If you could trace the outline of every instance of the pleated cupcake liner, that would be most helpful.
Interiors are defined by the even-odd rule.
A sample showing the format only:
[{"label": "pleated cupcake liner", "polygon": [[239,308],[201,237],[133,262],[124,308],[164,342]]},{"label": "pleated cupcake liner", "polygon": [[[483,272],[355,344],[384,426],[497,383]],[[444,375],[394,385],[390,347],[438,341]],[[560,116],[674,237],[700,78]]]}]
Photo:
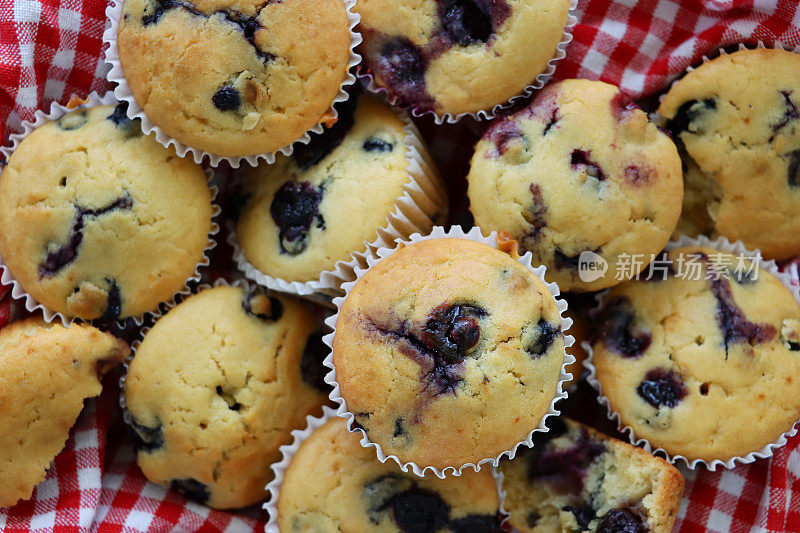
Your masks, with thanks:
[{"label": "pleated cupcake liner", "polygon": [[[281,153],[288,156],[292,154],[296,143],[307,144],[311,141],[311,134],[320,134],[324,131],[321,121],[293,142],[276,150],[255,155],[223,156],[184,144],[166,133],[148,117],[141,106],[137,103],[123,72],[119,56],[117,37],[124,0],[111,0],[105,12],[109,23],[103,35],[103,40],[106,45],[105,60],[110,67],[107,77],[108,81],[116,83],[115,94],[118,99],[128,103],[127,117],[141,119],[142,131],[146,134],[154,134],[158,142],[166,147],[172,147],[180,157],[186,157],[188,153],[196,163],[201,163],[206,158],[211,166],[216,167],[224,160],[237,169],[243,161],[255,167],[260,159],[270,164],[274,163],[276,154]],[[350,55],[347,67],[347,75],[340,86],[340,91],[331,103],[330,115],[334,120],[339,116],[334,104],[346,101],[350,97],[347,88],[356,82],[356,78],[352,72],[353,68],[361,62],[361,56],[354,51],[363,39],[354,29],[360,20],[360,16],[352,10],[357,0],[342,0],[346,7],[350,34]]]},{"label": "pleated cupcake liner", "polygon": [[[749,464],[756,460],[772,457],[775,450],[785,445],[788,439],[797,433],[799,420],[773,442],[742,456],[733,457],[726,460],[716,459],[709,461],[698,459],[692,459],[680,454],[670,454],[664,449],[653,444],[647,439],[637,437],[632,427],[624,424],[619,413],[614,410],[609,400],[603,393],[603,389],[597,377],[593,359],[594,355],[593,346],[588,341],[584,341],[581,346],[587,351],[587,357],[583,363],[587,373],[586,380],[598,392],[598,401],[606,411],[607,418],[616,424],[618,431],[626,435],[631,444],[641,447],[650,453],[660,456],[672,464],[677,465],[682,463],[691,470],[696,470],[699,464],[713,472],[719,467],[731,470],[738,464]],[[732,242],[723,236],[713,240],[705,236],[694,238],[682,235],[677,241],[671,241],[664,250],[688,247],[707,247],[721,252],[725,252],[757,261],[760,276],[762,271],[775,277],[789,290],[796,302],[800,305],[800,281],[795,276],[795,284],[790,274],[781,272],[774,260],[764,260],[759,250],[748,250],[740,240]],[[597,305],[595,309],[600,309],[609,290],[607,289],[595,295]]]},{"label": "pleated cupcake liner", "polygon": [[440,125],[446,122],[450,124],[456,123],[466,116],[471,117],[476,120],[490,120],[498,116],[501,111],[510,107],[520,100],[528,98],[536,91],[544,87],[546,83],[550,80],[555,72],[558,62],[566,57],[566,48],[573,39],[572,31],[577,22],[576,10],[579,0],[571,0],[566,24],[563,31],[562,39],[558,44],[552,58],[548,61],[546,69],[535,77],[534,81],[522,89],[520,93],[510,98],[505,102],[497,104],[488,109],[475,112],[454,114],[449,113],[439,114],[432,110],[422,110],[411,104],[405,105],[399,102],[397,97],[391,95],[387,89],[377,84],[373,75],[365,71],[363,63],[358,66],[356,72],[358,78],[366,81],[366,87],[368,91],[379,96],[395,107],[409,112],[412,116],[417,118],[431,115],[436,125]]},{"label": "pleated cupcake liner", "polygon": [[[563,385],[573,377],[566,370],[567,366],[575,361],[574,357],[565,351],[557,386],[547,412],[542,417],[538,426],[530,431],[527,436],[512,447],[492,457],[482,458],[475,463],[470,462],[460,465],[452,465],[441,469],[431,466],[419,465],[412,461],[403,463],[398,456],[385,453],[380,444],[370,441],[365,431],[354,424],[355,420],[354,415],[348,410],[345,399],[341,395],[333,359],[333,344],[339,312],[348,295],[361,277],[380,261],[390,256],[398,250],[400,244],[407,245],[433,239],[455,238],[481,243],[497,249],[497,233],[493,232],[487,237],[482,234],[480,228],[474,227],[466,233],[458,226],[448,229],[438,226],[428,235],[415,234],[391,248],[384,247],[377,250],[375,256],[367,257],[367,266],[355,268],[356,279],[347,282],[342,285],[345,294],[332,300],[338,311],[325,321],[332,331],[322,338],[331,351],[322,364],[331,370],[325,377],[325,382],[332,386],[334,390],[329,394],[330,399],[338,404],[337,416],[347,419],[347,426],[350,431],[358,431],[362,434],[361,446],[374,448],[379,461],[384,462],[390,459],[396,462],[403,472],[412,472],[421,478],[430,473],[442,479],[447,475],[459,476],[466,467],[479,471],[483,465],[489,464],[496,467],[503,456],[513,459],[519,446],[533,447],[533,435],[538,432],[547,432],[546,419],[552,416],[557,416],[561,413],[556,407],[557,402],[568,397]],[[532,256],[529,252],[517,259],[544,283],[550,293],[556,301],[561,318],[562,331],[564,335],[565,348],[572,346],[575,338],[566,333],[572,323],[572,319],[563,315],[567,308],[567,302],[559,297],[560,291],[556,283],[547,282],[545,278],[546,266],[533,267],[531,263]]]},{"label": "pleated cupcake liner", "polygon": [[[156,318],[163,314],[163,307],[169,308],[175,305],[176,298],[190,294],[192,284],[200,280],[202,275],[200,269],[210,264],[209,253],[216,245],[215,237],[220,229],[216,220],[222,210],[217,203],[218,188],[212,184],[213,170],[203,169],[211,195],[211,226],[208,236],[209,240],[203,251],[201,261],[197,263],[191,276],[186,280],[183,288],[176,292],[170,300],[158,303],[153,309],[136,316],[117,319],[116,323],[121,326],[131,319],[137,327],[142,325],[148,316]],[[22,121],[23,132],[8,136],[12,146],[0,147],[0,152],[7,160],[25,138],[38,128],[46,123],[55,121],[75,109],[86,109],[103,105],[116,105],[121,102],[110,92],[101,96],[93,91],[80,105],[69,107],[53,102],[48,113],[41,110],[35,112],[33,121]],[[59,312],[53,311],[37,301],[15,278],[0,256],[0,282],[4,285],[11,285],[11,297],[24,303],[25,309],[29,312],[41,312],[47,323],[59,319],[65,327],[76,321],[84,321],[78,317],[69,317]]]},{"label": "pleated cupcake liner", "polygon": [[[267,501],[261,506],[269,513],[269,520],[265,527],[265,533],[280,533],[278,522],[278,513],[277,506],[280,494],[280,490],[287,470],[294,456],[302,445],[314,431],[332,419],[337,418],[336,410],[327,406],[323,406],[323,415],[319,416],[307,415],[307,426],[303,429],[295,430],[291,432],[293,439],[292,443],[279,447],[282,455],[281,460],[271,466],[274,475],[272,480],[266,487],[269,496]],[[508,515],[504,508],[505,492],[502,488],[502,473],[493,470],[492,474],[497,490],[499,505],[499,511],[503,519],[503,524],[507,523]]]},{"label": "pleated cupcake liner", "polygon": [[408,181],[403,186],[401,196],[397,198],[385,224],[376,230],[375,239],[363,242],[363,249],[352,252],[349,259],[336,261],[332,269],[322,271],[318,279],[306,282],[290,281],[272,276],[260,270],[248,261],[245,253],[236,236],[234,223],[229,223],[228,243],[234,248],[233,258],[238,269],[247,278],[269,289],[312,298],[331,306],[330,298],[341,295],[341,284],[355,280],[355,268],[365,268],[368,258],[374,256],[376,250],[383,247],[392,247],[397,239],[404,239],[415,233],[428,233],[439,219],[444,219],[448,209],[448,200],[444,183],[430,156],[419,132],[407,114],[403,113],[400,117],[404,123],[404,144],[406,151]]}]

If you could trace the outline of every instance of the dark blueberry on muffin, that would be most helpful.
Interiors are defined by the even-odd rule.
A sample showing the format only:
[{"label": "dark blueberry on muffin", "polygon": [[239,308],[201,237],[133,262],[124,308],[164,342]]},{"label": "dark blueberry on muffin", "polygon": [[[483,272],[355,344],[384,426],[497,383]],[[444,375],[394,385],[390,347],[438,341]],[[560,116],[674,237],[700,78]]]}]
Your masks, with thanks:
[{"label": "dark blueberry on muffin", "polygon": [[591,521],[595,519],[595,512],[591,505],[585,504],[574,506],[569,505],[564,507],[563,510],[571,512],[575,518],[577,525],[583,530],[587,529]]},{"label": "dark blueberry on muffin", "polygon": [[270,296],[257,292],[249,292],[244,298],[242,302],[242,309],[248,314],[265,321],[275,321],[280,319],[283,314],[283,305],[280,300],[275,297]]},{"label": "dark blueberry on muffin", "polygon": [[636,357],[645,352],[650,345],[652,338],[650,332],[634,329],[635,315],[629,300],[625,297],[614,297],[606,302],[600,310],[592,313],[592,317],[596,322],[596,335],[611,350],[625,357]]},{"label": "dark blueberry on muffin", "polygon": [[457,364],[465,358],[469,350],[476,346],[480,338],[480,325],[478,320],[486,315],[486,311],[479,307],[468,305],[456,305],[452,306],[442,306],[432,311],[423,331],[422,340],[428,347],[436,352],[446,364]]},{"label": "dark blueberry on muffin", "polygon": [[589,176],[601,181],[605,180],[606,177],[599,165],[590,158],[591,152],[589,151],[578,149],[572,151],[570,163],[573,169],[580,172],[585,172]]},{"label": "dark blueberry on muffin", "polygon": [[86,217],[97,217],[119,209],[126,210],[131,208],[133,204],[133,198],[127,193],[106,206],[98,209],[77,208],[71,234],[66,244],[48,252],[45,261],[39,268],[39,274],[41,278],[53,276],[70,263],[77,257],[79,248],[83,240],[83,233]]},{"label": "dark blueberry on muffin", "polygon": [[800,186],[800,149],[798,150],[794,150],[785,155],[784,157],[787,162],[787,180],[790,186],[795,187]]},{"label": "dark blueberry on muffin", "polygon": [[684,103],[679,107],[673,118],[668,124],[668,128],[672,135],[673,139],[677,141],[682,132],[698,133],[697,127],[694,123],[697,119],[710,112],[715,112],[717,108],[717,102],[712,97],[701,101],[695,100],[691,100]]},{"label": "dark blueberry on muffin", "polygon": [[447,526],[455,533],[498,533],[503,531],[500,518],[496,515],[469,515],[464,517],[452,520]]},{"label": "dark blueberry on muffin", "polygon": [[316,219],[318,225],[325,224],[318,212],[318,207],[322,197],[322,190],[315,187],[308,182],[298,183],[294,181],[287,181],[277,191],[269,208],[273,219],[280,229],[280,244],[282,252],[294,255],[300,253],[305,250],[308,230]]},{"label": "dark blueberry on muffin", "polygon": [[782,116],[776,123],[771,126],[774,134],[776,134],[782,129],[791,123],[800,119],[800,111],[795,103],[792,101],[791,96],[794,91],[788,90],[784,90],[779,92],[783,100],[785,108]]},{"label": "dark blueberry on muffin", "polygon": [[597,533],[644,533],[648,530],[643,523],[641,518],[630,511],[626,509],[622,509],[617,508],[611,510],[605,515],[601,519],[597,527]]},{"label": "dark blueberry on muffin", "polygon": [[240,93],[236,88],[229,86],[222,86],[212,97],[212,101],[215,107],[221,111],[233,111],[239,108],[241,101]]},{"label": "dark blueberry on muffin", "polygon": [[426,67],[426,61],[421,50],[405,37],[399,37],[388,41],[382,46],[379,60],[375,68],[381,71],[383,77],[392,93],[397,95],[401,103],[418,102],[424,107],[432,107],[433,103],[431,98],[427,95],[424,78]]},{"label": "dark blueberry on muffin", "polygon": [[210,492],[207,486],[191,477],[186,479],[179,479],[171,481],[171,487],[181,493],[192,499],[201,503],[205,503],[210,498]]},{"label": "dark blueberry on muffin", "polygon": [[655,408],[662,406],[673,408],[686,396],[686,390],[682,380],[678,374],[671,370],[658,368],[648,371],[644,379],[637,388],[638,395]]},{"label": "dark blueberry on muffin", "polygon": [[403,532],[412,533],[424,533],[438,531],[446,526],[448,521],[449,507],[445,501],[437,494],[430,490],[415,488],[411,488],[395,495],[389,500],[388,505],[392,511],[394,520]]},{"label": "dark blueberry on muffin", "polygon": [[364,141],[362,146],[365,151],[370,152],[391,152],[395,146],[393,144],[380,139],[375,137],[371,137]]},{"label": "dark blueberry on muffin", "polygon": [[164,439],[161,424],[154,427],[150,427],[139,424],[135,419],[131,419],[131,432],[135,449],[147,452],[151,452],[161,448],[164,444]]},{"label": "dark blueberry on muffin", "polygon": [[524,346],[525,350],[534,357],[541,357],[547,352],[555,339],[560,333],[560,328],[554,325],[542,318],[538,322],[529,335]]}]

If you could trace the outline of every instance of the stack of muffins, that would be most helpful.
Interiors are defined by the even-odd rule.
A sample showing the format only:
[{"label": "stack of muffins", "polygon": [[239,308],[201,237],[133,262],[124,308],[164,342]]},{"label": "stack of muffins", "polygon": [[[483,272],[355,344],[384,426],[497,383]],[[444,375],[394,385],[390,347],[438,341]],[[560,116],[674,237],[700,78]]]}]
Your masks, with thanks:
[{"label": "stack of muffins", "polygon": [[[121,403],[144,476],[213,508],[235,509],[266,501],[270,531],[529,532],[669,532],[684,490],[676,461],[688,468],[727,468],[773,454],[800,417],[800,295],[771,262],[796,257],[800,247],[800,55],[777,49],[744,50],[709,60],[672,85],[650,117],[615,86],[585,79],[546,83],[569,40],[570,1],[295,0],[261,3],[117,0],[109,9],[108,56],[116,93],[55,107],[13,139],[0,180],[0,263],[2,278],[30,316],[0,330],[0,415],[7,427],[0,449],[0,506],[28,498],[68,436],[86,398],[99,395],[101,375],[123,361]],[[467,183],[474,228],[446,227],[450,203],[444,182],[407,112],[433,115],[436,123],[462,118],[493,119],[474,148]],[[586,366],[600,403],[628,434],[631,445],[559,414]],[[221,226],[233,248],[213,259],[237,267],[226,280],[202,276]],[[215,194],[226,190],[224,221]]]}]

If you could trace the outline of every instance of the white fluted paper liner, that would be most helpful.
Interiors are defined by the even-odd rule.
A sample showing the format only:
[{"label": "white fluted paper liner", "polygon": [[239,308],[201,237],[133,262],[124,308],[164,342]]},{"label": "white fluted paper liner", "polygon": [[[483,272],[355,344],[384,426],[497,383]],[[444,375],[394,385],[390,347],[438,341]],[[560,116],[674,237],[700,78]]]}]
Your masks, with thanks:
[{"label": "white fluted paper liner", "polygon": [[[68,108],[56,102],[52,103],[48,114],[41,110],[37,110],[34,115],[34,121],[22,121],[23,132],[17,134],[11,134],[9,138],[11,146],[0,147],[0,154],[8,159],[24,139],[40,126],[46,123],[55,121],[64,115],[76,109],[86,109],[102,105],[116,105],[120,103],[111,91],[101,96],[95,92],[91,92],[84,102],[73,108]],[[200,268],[208,266],[210,262],[208,254],[216,245],[215,236],[219,231],[219,226],[216,219],[222,211],[216,202],[218,187],[210,185],[214,175],[210,169],[204,169],[211,194],[212,213],[208,245],[204,248],[201,260],[195,267],[193,274],[187,279],[183,288],[174,294],[171,300],[162,302],[153,309],[135,317],[128,317],[116,320],[119,324],[123,324],[131,318],[137,326],[141,326],[147,316],[159,317],[162,313],[160,305],[174,306],[176,296],[189,294],[191,290],[189,285],[201,278]],[[34,299],[13,276],[0,256],[0,281],[4,285],[12,285],[11,294],[14,299],[24,301],[26,310],[30,312],[41,311],[46,322],[51,322],[57,318],[66,326],[77,320],[82,320],[77,317],[67,317],[61,313],[51,310]]]},{"label": "white fluted paper liner", "polygon": [[[583,364],[587,371],[587,380],[598,393],[598,401],[606,410],[608,419],[616,423],[618,430],[627,436],[631,444],[642,447],[649,452],[663,457],[672,464],[681,463],[693,471],[701,464],[711,471],[715,471],[720,466],[730,470],[738,464],[747,464],[759,459],[769,458],[773,455],[774,450],[784,446],[788,439],[797,433],[799,420],[773,442],[756,451],[724,461],[718,459],[708,462],[701,459],[691,459],[679,454],[670,455],[664,448],[655,447],[646,439],[636,437],[632,427],[623,424],[620,415],[612,409],[610,402],[603,394],[602,387],[596,376],[596,369],[593,363],[593,347],[587,340],[581,343],[588,355]],[[694,238],[682,236],[676,241],[672,241],[666,246],[665,251],[677,248],[701,246],[745,257],[752,258],[758,262],[759,275],[765,272],[775,277],[785,286],[800,306],[800,280],[793,283],[791,274],[781,272],[774,260],[767,261],[762,258],[760,251],[747,249],[741,241],[732,242],[723,236],[713,240],[705,236]],[[596,295],[597,309],[599,309],[609,291],[605,290]]]},{"label": "white fluted paper liner", "polygon": [[[763,41],[758,40],[755,49],[776,49],[790,52],[800,54],[800,45],[794,47],[777,42],[772,46],[766,46]],[[697,66],[688,66],[682,75],[673,80],[668,89],[659,96],[659,104],[663,101],[669,91],[690,72],[696,70]],[[719,55],[710,58],[706,55],[702,55],[701,65],[713,60],[720,56],[729,55],[723,47],[718,50]],[[665,121],[657,110],[650,114],[651,121],[656,124],[663,125]],[[754,49],[752,45],[749,46],[743,43],[739,43],[737,51]]]},{"label": "white fluted paper liner", "polygon": [[[337,417],[336,410],[327,406],[323,406],[323,415],[319,416],[308,415],[306,428],[292,431],[293,443],[279,447],[282,457],[279,462],[272,464],[271,468],[274,474],[272,481],[265,487],[270,497],[261,507],[269,513],[269,520],[265,527],[265,533],[279,533],[277,505],[282,484],[286,472],[292,459],[305,440],[317,429],[330,420]],[[503,524],[507,521],[508,514],[504,510],[505,493],[502,489],[502,474],[493,470],[492,474],[496,485],[499,501],[499,511],[503,518]]]},{"label": "white fluted paper liner", "polygon": [[[331,269],[323,271],[317,280],[305,282],[289,281],[271,276],[261,271],[249,262],[236,237],[234,223],[229,224],[228,242],[234,249],[233,257],[238,269],[249,279],[272,290],[306,296],[319,293],[329,296],[340,296],[342,283],[355,280],[355,267],[366,267],[367,257],[374,257],[374,251],[379,248],[393,246],[396,239],[406,238],[415,233],[426,233],[430,231],[438,219],[443,219],[447,211],[448,201],[444,183],[431,159],[419,132],[407,114],[403,113],[399,116],[405,124],[404,128],[408,181],[403,185],[401,196],[395,201],[393,210],[389,215],[385,224],[376,230],[376,238],[370,242],[364,241],[362,250],[353,252],[348,260],[338,260]],[[332,305],[327,301],[326,306]]]},{"label": "white fluted paper liner", "polygon": [[[166,134],[147,117],[143,109],[138,105],[125,77],[120,62],[117,43],[117,36],[124,0],[111,0],[105,11],[108,23],[102,39],[106,45],[105,60],[110,67],[107,77],[108,81],[116,83],[115,94],[119,100],[128,102],[127,117],[141,119],[142,131],[146,134],[154,134],[158,142],[166,147],[173,146],[179,157],[185,157],[189,152],[196,163],[201,163],[203,159],[207,158],[211,166],[215,167],[225,160],[234,168],[238,168],[243,160],[251,166],[256,166],[258,160],[264,160],[268,163],[274,163],[276,153],[291,154],[295,143],[308,144],[312,133],[319,134],[324,130],[320,122],[297,139],[288,145],[271,152],[253,155],[226,157],[186,145]],[[355,52],[355,47],[362,42],[361,35],[353,30],[360,20],[360,16],[352,10],[357,0],[342,0],[346,7],[350,32],[350,56],[347,66],[347,75],[340,87],[340,91],[331,104],[330,114],[334,119],[339,116],[333,104],[345,101],[350,97],[346,89],[357,80],[350,70],[361,62],[361,56]]]},{"label": "white fluted paper liner", "polygon": [[363,71],[359,66],[357,70],[357,76],[367,82],[366,86],[367,90],[379,96],[395,107],[410,112],[412,116],[417,117],[432,115],[435,124],[440,125],[446,122],[452,124],[457,122],[467,115],[477,120],[490,120],[496,117],[501,110],[509,108],[518,101],[529,97],[537,90],[541,89],[552,77],[556,69],[557,62],[566,57],[566,48],[573,39],[572,30],[577,22],[576,10],[578,5],[578,0],[571,0],[566,24],[563,31],[562,39],[557,46],[554,55],[549,61],[545,70],[536,76],[535,80],[524,88],[520,93],[512,97],[505,102],[498,104],[487,110],[482,110],[472,113],[462,113],[455,115],[447,113],[441,115],[432,110],[421,110],[412,105],[401,105],[385,88],[378,85],[371,74]]},{"label": "white fluted paper liner", "polygon": [[[333,362],[333,342],[339,312],[347,296],[362,276],[377,263],[396,252],[400,244],[407,245],[433,239],[453,238],[473,241],[497,248],[497,232],[493,232],[487,237],[482,234],[480,228],[474,227],[468,232],[464,232],[457,225],[448,230],[440,226],[435,226],[429,235],[414,234],[405,240],[401,240],[391,248],[384,247],[377,250],[375,256],[368,257],[366,267],[355,267],[356,279],[347,282],[342,285],[345,294],[333,300],[338,312],[325,320],[332,332],[325,335],[322,339],[331,351],[322,363],[331,371],[325,377],[325,382],[334,388],[328,397],[338,404],[337,415],[346,419],[348,428],[351,432],[358,431],[362,434],[361,445],[365,447],[374,447],[378,458],[382,463],[389,459],[396,462],[404,472],[412,471],[416,475],[422,477],[429,473],[443,479],[447,474],[459,476],[466,466],[478,471],[487,463],[496,467],[503,456],[513,459],[519,446],[533,447],[533,433],[550,431],[546,424],[547,417],[558,416],[561,412],[555,408],[557,402],[567,397],[567,393],[562,386],[573,376],[565,370],[567,365],[576,361],[573,356],[565,352],[555,395],[537,427],[530,432],[526,438],[494,457],[483,458],[476,463],[449,466],[441,469],[430,466],[421,467],[414,462],[403,463],[396,455],[386,455],[379,444],[370,441],[365,431],[353,426],[354,416],[347,408],[345,400],[341,395]],[[532,254],[528,252],[517,260],[535,274],[545,285],[556,301],[561,318],[562,331],[564,335],[565,347],[573,346],[574,338],[566,332],[572,324],[572,319],[563,315],[567,308],[567,302],[559,297],[560,291],[556,283],[550,283],[545,280],[546,267],[542,265],[537,267],[531,266]]]}]

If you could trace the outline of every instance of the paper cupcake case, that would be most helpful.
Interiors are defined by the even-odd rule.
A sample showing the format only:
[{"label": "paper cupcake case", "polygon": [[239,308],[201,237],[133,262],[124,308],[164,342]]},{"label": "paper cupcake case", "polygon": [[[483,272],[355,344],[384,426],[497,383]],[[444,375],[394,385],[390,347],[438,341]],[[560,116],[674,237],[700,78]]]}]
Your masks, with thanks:
[{"label": "paper cupcake case", "polygon": [[576,9],[578,4],[578,0],[571,0],[566,24],[563,31],[562,39],[557,46],[554,55],[549,61],[544,72],[538,74],[533,82],[525,87],[520,93],[512,97],[505,102],[494,106],[492,108],[471,113],[462,113],[455,115],[449,113],[439,114],[432,110],[421,110],[411,105],[403,105],[384,88],[375,83],[374,77],[363,69],[363,64],[357,67],[356,73],[359,78],[365,80],[367,90],[379,96],[395,107],[410,112],[412,116],[417,117],[432,115],[435,124],[440,125],[446,122],[451,124],[456,123],[466,116],[470,116],[476,120],[490,120],[496,117],[502,110],[510,107],[518,101],[529,97],[537,90],[541,89],[552,77],[556,69],[557,62],[566,57],[566,48],[573,39],[572,30],[577,23]]},{"label": "paper cupcake case", "polygon": [[397,239],[404,239],[415,233],[428,233],[447,211],[448,201],[443,181],[431,159],[419,132],[407,114],[403,113],[400,117],[404,124],[408,182],[403,186],[401,196],[395,201],[393,210],[389,215],[384,225],[377,229],[375,239],[369,242],[364,241],[362,250],[353,252],[348,260],[337,261],[331,270],[322,271],[318,280],[306,282],[289,281],[270,276],[258,269],[248,261],[236,237],[234,224],[230,222],[228,240],[234,251],[233,257],[238,269],[249,279],[269,289],[308,297],[321,296],[327,306],[331,306],[330,297],[340,295],[342,283],[355,280],[355,268],[366,268],[368,257],[374,257],[375,250],[382,247],[392,247]]},{"label": "paper cupcake case", "polygon": [[[138,316],[119,319],[115,322],[122,326],[129,320],[133,320],[137,327],[142,325],[147,316],[158,317],[163,314],[162,307],[172,307],[175,303],[175,299],[181,295],[187,295],[191,292],[190,285],[200,280],[201,276],[200,269],[209,265],[210,261],[208,254],[216,245],[215,236],[220,229],[216,219],[222,211],[216,202],[218,191],[217,187],[212,185],[213,173],[210,169],[204,169],[211,194],[212,212],[208,243],[204,249],[201,261],[196,265],[193,273],[186,281],[184,287],[173,295],[172,299],[161,303],[153,309]],[[34,115],[34,121],[22,121],[23,133],[9,135],[11,146],[0,147],[0,152],[7,160],[29,134],[45,123],[55,121],[64,115],[76,109],[86,109],[102,105],[117,105],[119,102],[111,92],[101,96],[92,91],[83,103],[72,108],[53,102],[48,113],[37,109]],[[0,282],[4,285],[11,285],[11,297],[24,303],[25,309],[29,312],[40,311],[47,323],[59,319],[65,327],[81,318],[69,317],[49,309],[34,299],[13,276],[0,256]]]},{"label": "paper cupcake case", "polygon": [[[309,144],[312,133],[319,134],[323,132],[323,125],[319,123],[310,129],[299,138],[288,145],[271,152],[254,155],[226,157],[186,145],[166,134],[153,122],[149,119],[142,108],[137,103],[124,75],[119,56],[117,42],[117,36],[124,0],[111,0],[105,12],[109,24],[103,34],[103,40],[106,45],[105,60],[109,67],[107,79],[117,85],[113,92],[119,100],[128,102],[127,117],[141,119],[142,131],[146,134],[154,134],[158,142],[166,147],[172,146],[180,157],[186,157],[189,153],[196,163],[201,163],[204,158],[208,160],[211,166],[216,167],[223,161],[227,161],[233,168],[238,168],[243,161],[254,167],[260,159],[272,164],[278,152],[288,156],[292,154],[295,143]],[[339,116],[334,104],[348,100],[350,94],[345,90],[357,80],[352,73],[353,68],[361,62],[361,56],[355,52],[355,48],[363,39],[354,29],[360,20],[360,16],[352,10],[357,0],[342,0],[346,7],[350,31],[350,56],[347,66],[347,75],[340,87],[340,91],[331,104],[330,114],[334,119]]]},{"label": "paper cupcake case", "polygon": [[[573,356],[565,352],[555,395],[537,427],[531,431],[526,438],[494,457],[483,458],[476,463],[449,466],[441,469],[431,466],[420,466],[414,462],[403,463],[396,455],[386,455],[380,445],[369,440],[366,433],[355,425],[355,417],[347,408],[346,402],[340,393],[340,388],[336,380],[336,371],[333,362],[333,343],[339,311],[349,293],[363,275],[379,262],[395,253],[400,248],[396,246],[392,248],[383,247],[377,250],[374,256],[367,257],[367,267],[355,267],[356,278],[341,285],[345,295],[334,299],[333,303],[337,308],[337,313],[329,317],[325,322],[332,331],[322,338],[331,351],[323,362],[324,366],[330,369],[324,380],[334,388],[328,397],[338,405],[337,416],[347,419],[347,427],[351,432],[358,431],[362,434],[361,446],[375,448],[378,459],[383,463],[390,459],[396,462],[402,471],[411,472],[420,477],[431,474],[443,479],[446,475],[459,476],[465,468],[469,467],[477,471],[484,465],[498,466],[500,459],[506,457],[513,459],[519,446],[532,447],[534,433],[550,431],[545,422],[549,417],[561,415],[555,404],[569,395],[564,389],[564,383],[573,376],[566,371],[567,365],[576,361]],[[497,233],[493,232],[487,237],[482,234],[480,228],[474,227],[466,233],[456,226],[447,230],[440,226],[435,226],[429,235],[414,234],[396,244],[407,245],[433,239],[453,238],[473,241],[497,248]],[[540,279],[557,302],[566,347],[573,346],[574,338],[566,332],[572,324],[572,319],[563,315],[567,308],[567,302],[559,297],[560,291],[557,284],[547,282],[545,278],[546,266],[533,267],[531,263],[532,256],[529,252],[517,259]]]},{"label": "paper cupcake case", "polygon": [[[730,470],[738,464],[746,464],[773,456],[775,450],[785,445],[788,439],[797,433],[799,420],[773,442],[758,450],[723,461],[718,459],[708,462],[701,459],[691,459],[679,454],[671,455],[662,448],[654,446],[646,439],[636,437],[632,427],[623,424],[620,415],[612,409],[610,402],[603,394],[602,386],[596,376],[596,369],[593,363],[593,346],[585,340],[582,345],[587,352],[587,357],[583,364],[587,371],[587,380],[598,393],[598,402],[605,408],[608,419],[616,423],[617,429],[628,437],[630,443],[641,447],[650,453],[663,457],[672,464],[684,463],[690,470],[695,470],[699,464],[714,472],[719,466]],[[762,259],[760,251],[747,249],[741,241],[732,242],[723,237],[712,240],[704,236],[693,238],[682,236],[676,241],[671,241],[664,249],[669,250],[677,248],[699,246],[712,248],[718,251],[745,256],[757,260],[759,270],[775,276],[790,292],[800,306],[800,282],[796,275],[796,265],[794,281],[791,274],[780,271],[775,261]],[[595,295],[598,306],[594,309],[599,309],[609,291],[607,289]]]},{"label": "paper cupcake case", "polygon": [[[308,414],[306,428],[292,431],[293,443],[279,447],[282,455],[281,460],[271,466],[274,476],[272,480],[266,487],[268,494],[268,500],[261,506],[269,513],[269,520],[265,527],[265,533],[279,533],[277,504],[283,480],[293,457],[306,439],[317,429],[330,420],[337,417],[336,410],[327,406],[323,406],[323,416],[316,417]],[[496,486],[500,504],[499,511],[503,518],[503,525],[508,521],[508,515],[504,507],[505,493],[502,489],[502,473],[494,469],[492,473]]]}]

